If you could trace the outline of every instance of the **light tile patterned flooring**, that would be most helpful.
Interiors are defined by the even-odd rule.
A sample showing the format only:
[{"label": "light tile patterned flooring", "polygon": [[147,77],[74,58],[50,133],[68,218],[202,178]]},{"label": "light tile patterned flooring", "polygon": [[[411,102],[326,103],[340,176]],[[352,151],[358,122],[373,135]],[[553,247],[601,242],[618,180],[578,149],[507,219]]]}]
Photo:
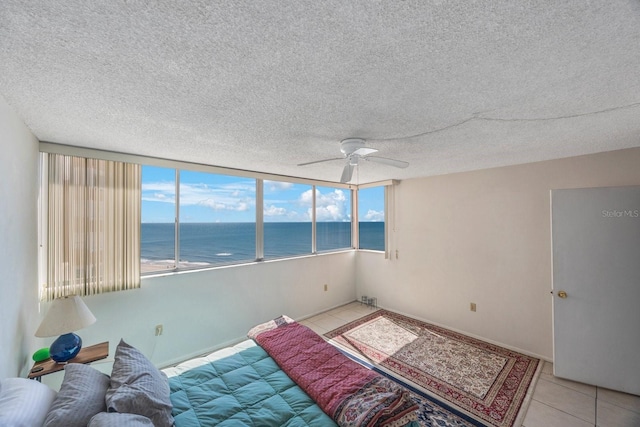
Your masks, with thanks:
[{"label": "light tile patterned flooring", "polygon": [[[523,427],[640,427],[640,396],[631,395],[562,379],[553,376],[553,368],[551,363],[545,362],[543,369],[535,388],[533,396],[523,423]],[[316,332],[321,335],[327,332],[372,312],[372,308],[358,302],[354,302],[306,319],[301,322]]]}]

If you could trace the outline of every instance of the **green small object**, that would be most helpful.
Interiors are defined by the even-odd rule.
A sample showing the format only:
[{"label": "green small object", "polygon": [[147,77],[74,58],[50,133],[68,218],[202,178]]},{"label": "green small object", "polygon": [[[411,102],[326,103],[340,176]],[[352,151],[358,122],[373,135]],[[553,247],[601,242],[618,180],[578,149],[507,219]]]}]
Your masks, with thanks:
[{"label": "green small object", "polygon": [[50,348],[46,347],[38,350],[34,353],[32,357],[35,362],[40,362],[45,360],[49,358],[50,356],[49,349]]}]

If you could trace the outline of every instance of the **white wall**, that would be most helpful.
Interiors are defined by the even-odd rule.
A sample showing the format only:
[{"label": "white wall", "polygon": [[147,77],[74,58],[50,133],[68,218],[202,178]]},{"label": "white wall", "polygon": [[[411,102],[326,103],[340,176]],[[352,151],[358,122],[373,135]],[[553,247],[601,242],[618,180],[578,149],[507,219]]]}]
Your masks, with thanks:
[{"label": "white wall", "polygon": [[0,378],[18,375],[23,368],[31,362],[30,357],[34,349],[35,338],[33,334],[38,325],[37,242],[38,141],[0,95],[0,170],[2,174],[0,181],[0,363]]},{"label": "white wall", "polygon": [[[244,338],[251,326],[282,314],[302,318],[351,301],[355,300],[354,252],[344,252],[208,270],[144,278],[141,289],[89,297],[83,299],[98,319],[95,324],[78,332],[86,346],[109,340],[111,359],[119,338],[123,338],[139,348],[158,365],[163,366]],[[34,338],[34,333],[47,309],[47,303],[38,304],[37,252],[38,141],[0,96],[0,170],[4,171],[0,184],[0,285],[0,377],[25,376],[32,363],[31,356],[36,349],[50,345],[54,338]],[[58,384],[62,380],[54,374],[43,378],[45,383]],[[159,337],[153,336],[156,324],[164,324],[164,334]],[[324,284],[328,284],[328,291],[324,292]]]},{"label": "white wall", "polygon": [[[92,345],[106,340],[110,341],[110,359],[121,337],[138,348],[158,366],[165,366],[244,339],[252,326],[283,314],[299,319],[355,300],[354,251],[229,267],[144,278],[140,289],[82,298],[98,320],[95,324],[76,332],[82,337],[84,345]],[[43,378],[43,382],[55,387],[60,378],[51,375]],[[156,324],[163,324],[164,334],[156,338],[154,333]],[[43,346],[51,343],[52,339],[43,340]],[[324,284],[328,284],[328,291],[324,292]]]},{"label": "white wall", "polygon": [[[398,249],[398,259],[385,260],[378,254],[362,252],[357,255],[357,295],[377,296],[379,305],[518,349],[550,360],[552,356],[550,195],[550,189],[634,185],[640,184],[640,148],[508,167],[402,181],[396,192],[397,219],[392,252]],[[477,303],[477,313],[469,310],[470,302]]]}]

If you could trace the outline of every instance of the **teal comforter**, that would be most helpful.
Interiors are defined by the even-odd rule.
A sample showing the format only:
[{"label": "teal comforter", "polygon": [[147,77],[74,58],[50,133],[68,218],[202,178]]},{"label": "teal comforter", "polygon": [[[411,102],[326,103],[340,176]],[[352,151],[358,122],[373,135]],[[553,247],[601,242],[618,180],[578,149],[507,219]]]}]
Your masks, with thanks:
[{"label": "teal comforter", "polygon": [[247,340],[235,346],[223,349],[206,356],[190,360],[179,365],[163,370],[169,378],[174,419],[176,427],[234,426],[252,426],[323,427],[337,426],[278,366],[261,347],[257,346],[252,340]]}]

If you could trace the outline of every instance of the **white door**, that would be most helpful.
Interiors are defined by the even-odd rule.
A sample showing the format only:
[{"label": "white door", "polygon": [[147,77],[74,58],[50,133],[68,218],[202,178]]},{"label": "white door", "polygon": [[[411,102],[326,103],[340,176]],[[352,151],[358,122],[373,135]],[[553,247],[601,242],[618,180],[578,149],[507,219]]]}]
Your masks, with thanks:
[{"label": "white door", "polygon": [[616,187],[580,189],[552,190],[553,292],[554,371],[556,376],[626,392],[640,395],[640,187]]}]

